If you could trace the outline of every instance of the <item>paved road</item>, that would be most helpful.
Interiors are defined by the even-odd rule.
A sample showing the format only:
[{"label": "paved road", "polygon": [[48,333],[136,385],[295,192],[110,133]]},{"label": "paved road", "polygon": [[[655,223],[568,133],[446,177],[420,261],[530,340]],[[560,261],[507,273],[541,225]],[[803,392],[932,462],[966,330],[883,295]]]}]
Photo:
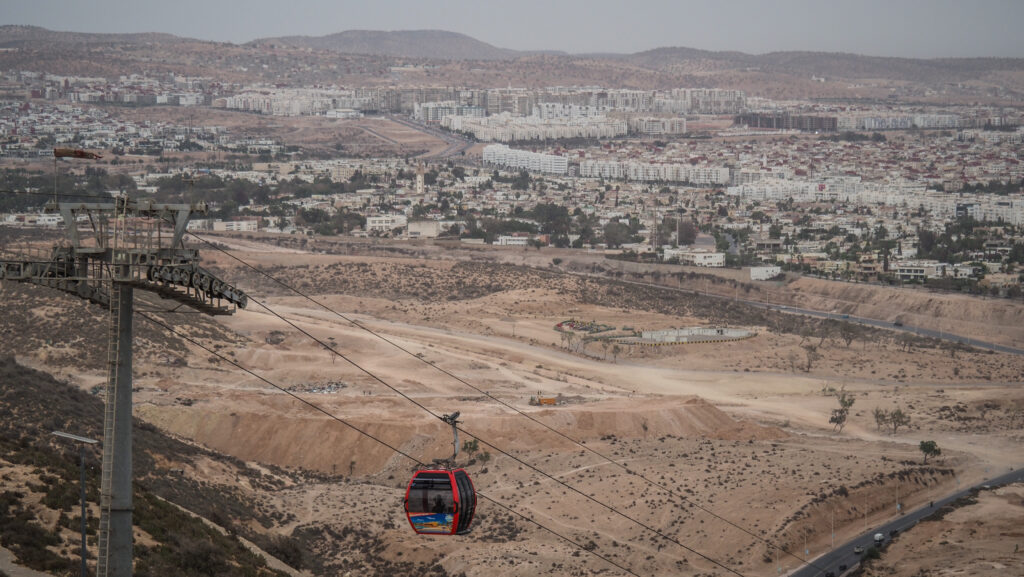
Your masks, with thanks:
[{"label": "paved road", "polygon": [[[1024,349],[984,341],[944,331],[939,331],[906,325],[895,325],[891,322],[871,318],[846,315],[791,306],[771,304],[759,301],[738,298],[734,295],[729,295],[709,293],[694,289],[684,289],[651,283],[637,281],[621,280],[620,282],[675,291],[688,294],[703,295],[708,297],[739,302],[756,308],[776,310],[781,312],[844,321],[869,326],[910,333],[933,338],[961,343],[978,348],[1018,355],[1024,355]],[[590,273],[567,273],[582,276],[589,276],[601,278],[607,277]]]},{"label": "paved road", "polygon": [[763,302],[747,301],[740,299],[741,302],[760,308],[772,308],[780,311],[816,317],[847,321],[853,323],[911,333],[922,336],[961,343],[979,348],[1019,355],[1024,355],[1024,349],[1002,345],[951,333],[946,331],[939,331],[907,325],[895,325],[891,322],[881,320],[834,313],[781,305],[769,305]]},{"label": "paved road", "polygon": [[791,577],[821,577],[829,571],[834,572],[837,576],[841,574],[839,565],[845,565],[849,568],[854,567],[862,557],[853,552],[855,546],[863,546],[865,550],[874,545],[873,536],[877,532],[886,536],[885,544],[889,544],[891,531],[903,532],[914,526],[922,519],[933,513],[938,509],[968,494],[971,490],[985,486],[995,487],[1011,483],[1024,481],[1024,469],[1018,469],[995,478],[984,481],[934,502],[932,506],[925,506],[907,513],[884,525],[875,528],[839,546],[834,550],[812,561],[813,565],[806,565],[791,573]]},{"label": "paved road", "polygon": [[445,149],[437,154],[433,155],[425,155],[421,157],[425,160],[436,159],[445,159],[453,156],[457,156],[470,148],[474,143],[458,135],[444,131],[438,128],[421,123],[402,115],[391,114],[386,117],[392,121],[407,127],[424,133],[444,141],[448,145]]}]

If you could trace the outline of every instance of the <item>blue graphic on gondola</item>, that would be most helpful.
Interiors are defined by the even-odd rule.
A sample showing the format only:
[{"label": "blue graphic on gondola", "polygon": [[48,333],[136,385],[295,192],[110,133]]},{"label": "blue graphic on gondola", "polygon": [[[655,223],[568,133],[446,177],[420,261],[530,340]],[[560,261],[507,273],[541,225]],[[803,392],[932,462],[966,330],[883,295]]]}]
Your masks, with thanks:
[{"label": "blue graphic on gondola", "polygon": [[439,513],[416,514],[412,513],[408,516],[414,528],[419,533],[434,533],[451,534],[454,520],[453,514]]}]

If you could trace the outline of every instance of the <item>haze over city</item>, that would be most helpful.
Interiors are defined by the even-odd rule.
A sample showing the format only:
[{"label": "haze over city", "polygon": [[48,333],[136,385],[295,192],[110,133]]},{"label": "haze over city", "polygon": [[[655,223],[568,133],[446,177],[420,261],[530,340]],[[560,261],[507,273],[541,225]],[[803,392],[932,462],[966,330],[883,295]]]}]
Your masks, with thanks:
[{"label": "haze over city", "polygon": [[436,2],[41,2],[7,5],[0,17],[0,577],[321,577],[605,577],[904,577],[1024,575],[1024,59],[1019,38],[1021,2]]},{"label": "haze over city", "polygon": [[574,53],[629,53],[671,46],[761,54],[774,51],[817,51],[914,58],[966,57],[1023,57],[1024,47],[1017,32],[1024,17],[1024,3],[1013,0],[979,0],[971,3],[948,0],[875,0],[820,2],[811,0],[661,1],[568,0],[564,1],[524,0],[508,6],[480,0],[387,0],[376,2],[313,0],[284,5],[274,0],[254,0],[243,4],[189,0],[174,2],[107,0],[80,2],[73,0],[50,0],[41,2],[12,2],[5,5],[1,23],[34,25],[56,30],[105,33],[161,32],[207,40],[242,43],[263,37],[297,35],[321,36],[347,30],[448,30],[462,33],[499,47],[520,50],[553,50]]}]

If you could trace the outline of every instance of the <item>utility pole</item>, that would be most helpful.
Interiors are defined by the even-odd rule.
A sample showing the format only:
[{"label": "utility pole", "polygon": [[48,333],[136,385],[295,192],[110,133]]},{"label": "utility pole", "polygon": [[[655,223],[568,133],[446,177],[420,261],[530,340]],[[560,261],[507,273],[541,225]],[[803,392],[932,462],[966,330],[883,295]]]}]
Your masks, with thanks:
[{"label": "utility pole", "polygon": [[835,550],[834,549],[835,536],[834,519],[834,508],[831,512],[831,549]]},{"label": "utility pole", "polygon": [[[161,204],[120,195],[105,202],[87,203],[49,202],[45,210],[62,214],[68,242],[55,245],[48,260],[38,260],[26,255],[22,259],[0,261],[0,279],[36,284],[70,293],[107,308],[109,312],[107,355],[108,377],[106,386],[101,479],[99,550],[97,565],[97,577],[131,577],[132,565],[132,323],[134,289],[144,290],[189,306],[207,315],[227,315],[247,305],[246,294],[199,266],[199,251],[185,247],[183,238],[192,213],[206,213],[206,204]],[[94,225],[89,235],[80,236],[76,220],[81,213]],[[91,158],[75,153],[76,158]]]},{"label": "utility pole", "polygon": [[86,539],[87,529],[86,500],[86,475],[85,462],[86,456],[85,451],[86,445],[98,444],[97,440],[89,438],[58,431],[52,431],[53,435],[82,443],[79,448],[80,458],[80,495],[81,517],[81,533],[80,556],[81,558],[80,577],[88,577],[87,564],[87,543]]}]

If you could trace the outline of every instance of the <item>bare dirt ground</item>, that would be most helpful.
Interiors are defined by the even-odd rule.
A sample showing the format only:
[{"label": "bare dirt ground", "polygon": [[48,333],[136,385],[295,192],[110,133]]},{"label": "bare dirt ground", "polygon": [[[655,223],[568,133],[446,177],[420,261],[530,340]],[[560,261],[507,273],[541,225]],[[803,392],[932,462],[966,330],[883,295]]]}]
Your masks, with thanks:
[{"label": "bare dirt ground", "polygon": [[[880,329],[859,333],[849,344],[829,324],[797,323],[777,312],[754,312],[730,303],[512,264],[540,259],[549,270],[551,254],[504,251],[469,254],[421,247],[431,258],[299,253],[245,239],[233,242],[235,255],[291,283],[343,317],[257,277],[223,254],[206,249],[204,260],[254,296],[249,308],[196,335],[208,347],[422,462],[447,454],[452,444],[445,426],[382,383],[390,385],[437,414],[461,410],[466,435],[481,440],[478,453],[460,455],[482,496],[477,527],[470,536],[450,539],[416,537],[409,529],[400,503],[415,463],[189,343],[176,344],[176,362],[161,361],[159,346],[150,347],[136,364],[136,415],[166,431],[247,461],[320,471],[339,480],[251,493],[256,506],[295,515],[266,530],[294,536],[323,556],[327,572],[341,572],[363,552],[357,543],[372,539],[378,554],[397,561],[440,562],[448,572],[472,575],[596,574],[621,572],[489,501],[494,500],[641,574],[724,574],[681,543],[748,575],[768,575],[800,565],[792,556],[774,560],[763,539],[819,554],[828,548],[830,516],[835,515],[838,542],[886,519],[894,510],[896,490],[909,508],[1024,461],[1024,396],[1020,388],[1024,358],[899,340]],[[753,329],[758,337],[729,344],[607,349],[595,343],[569,351],[553,326],[568,318],[652,328],[723,324]],[[101,373],[75,370],[25,343],[18,360],[56,372],[84,387],[94,384]],[[909,412],[912,424],[893,434],[877,427],[871,412],[877,407]],[[827,422],[839,388],[855,397],[848,425],[839,433]],[[999,327],[986,304],[975,308],[979,338],[996,338]],[[615,465],[497,403],[489,395],[611,458]],[[796,299],[822,288],[803,282],[776,286],[777,299]],[[908,293],[892,307],[926,310],[932,295]],[[935,439],[944,454],[924,465],[917,444]],[[539,408],[527,403],[533,395],[562,395],[567,405]],[[335,349],[335,354],[277,318],[263,304]],[[662,532],[661,537],[593,501],[588,495]],[[878,300],[862,303],[847,295],[851,306],[885,307]],[[442,367],[472,387],[427,365]],[[4,323],[24,320],[12,310]],[[702,282],[681,276],[682,287]],[[388,338],[389,344],[350,321]]]},{"label": "bare dirt ground", "polygon": [[373,156],[411,156],[444,148],[444,143],[439,139],[383,118],[337,119],[322,117],[291,117],[269,116],[237,111],[208,108],[149,107],[145,109],[115,109],[120,116],[136,121],[165,122],[183,126],[217,126],[226,128],[233,137],[242,138],[247,136],[269,138],[308,150],[319,150],[338,155],[362,157]]}]

